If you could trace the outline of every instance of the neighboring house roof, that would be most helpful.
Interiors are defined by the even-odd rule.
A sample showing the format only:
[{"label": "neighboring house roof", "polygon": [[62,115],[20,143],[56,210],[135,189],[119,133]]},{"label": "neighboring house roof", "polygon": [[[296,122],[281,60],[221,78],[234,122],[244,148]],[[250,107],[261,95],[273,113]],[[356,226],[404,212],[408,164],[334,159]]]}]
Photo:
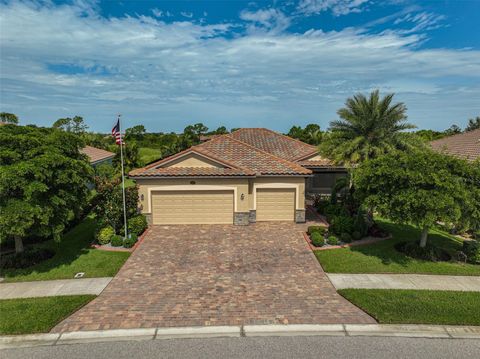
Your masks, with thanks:
[{"label": "neighboring house roof", "polygon": [[471,131],[447,137],[437,140],[430,142],[431,147],[438,152],[442,152],[458,157],[473,161],[480,158],[480,129],[476,129]]},{"label": "neighboring house roof", "polygon": [[317,148],[316,147],[268,129],[262,128],[243,128],[233,132],[231,136],[236,139],[269,153],[284,159],[291,161],[296,161],[317,154]]},{"label": "neighboring house roof", "polygon": [[[280,157],[235,138],[234,134],[221,135],[217,136],[208,141],[192,147],[177,154],[151,164],[143,168],[134,170],[129,173],[131,177],[162,177],[201,176],[259,176],[298,175],[305,176],[313,173],[308,169],[303,167],[298,163]],[[202,156],[209,160],[217,163],[219,167],[176,167],[168,166],[168,163],[179,160],[179,159],[189,155],[197,155]],[[300,147],[297,141],[294,140],[286,142],[296,147]],[[264,129],[260,129],[261,133],[272,133]],[[310,149],[314,146],[307,145],[309,148],[310,155],[314,155]],[[275,137],[282,136],[274,133]]]},{"label": "neighboring house roof", "polygon": [[80,150],[81,153],[86,154],[89,158],[90,162],[92,165],[112,158],[115,157],[115,153],[114,153],[101,149],[90,146],[87,146]]}]

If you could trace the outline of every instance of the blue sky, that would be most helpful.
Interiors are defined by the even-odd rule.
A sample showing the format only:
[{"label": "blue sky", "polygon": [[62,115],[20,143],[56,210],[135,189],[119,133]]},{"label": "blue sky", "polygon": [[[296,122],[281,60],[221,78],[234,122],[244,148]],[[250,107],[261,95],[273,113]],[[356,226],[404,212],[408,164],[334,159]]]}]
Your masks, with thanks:
[{"label": "blue sky", "polygon": [[444,129],[455,123],[464,128],[468,118],[480,115],[480,1],[340,0],[243,1],[96,1],[86,0],[64,1],[0,1],[0,110],[19,114],[22,123],[49,125],[59,117],[82,115],[93,131],[109,131],[117,113],[122,113],[126,127],[142,123],[151,131],[181,131],[187,124],[202,122],[212,129],[222,125],[229,127],[266,127],[285,132],[294,124],[318,123],[325,130],[348,96],[378,88],[384,93],[396,92],[396,100],[406,102],[409,120],[420,128]]}]

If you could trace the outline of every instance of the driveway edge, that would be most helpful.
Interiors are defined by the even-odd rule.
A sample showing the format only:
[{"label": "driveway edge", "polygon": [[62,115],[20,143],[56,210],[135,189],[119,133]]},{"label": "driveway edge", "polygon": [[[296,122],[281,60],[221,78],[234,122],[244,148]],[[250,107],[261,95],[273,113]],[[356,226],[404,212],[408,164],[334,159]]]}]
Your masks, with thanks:
[{"label": "driveway edge", "polygon": [[430,325],[392,325],[370,324],[361,325],[353,324],[292,324],[290,325],[260,325],[230,326],[182,327],[125,329],[68,332],[55,334],[51,333],[8,336],[0,336],[0,349],[8,349],[41,346],[53,346],[71,344],[116,341],[181,339],[198,339],[223,337],[290,336],[367,336],[426,338],[464,339],[480,339],[480,326],[452,326]]}]

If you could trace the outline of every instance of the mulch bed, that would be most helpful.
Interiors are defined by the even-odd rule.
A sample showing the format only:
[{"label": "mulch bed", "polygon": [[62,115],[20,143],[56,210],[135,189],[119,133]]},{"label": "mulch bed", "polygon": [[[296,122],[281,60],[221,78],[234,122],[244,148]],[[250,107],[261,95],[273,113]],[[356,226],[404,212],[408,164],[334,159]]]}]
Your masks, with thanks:
[{"label": "mulch bed", "polygon": [[133,252],[140,244],[145,239],[146,235],[150,230],[148,227],[138,239],[134,246],[130,248],[118,247],[114,247],[109,244],[105,245],[101,245],[94,243],[92,243],[91,248],[94,248],[99,250],[115,252]]},{"label": "mulch bed", "polygon": [[391,235],[383,238],[373,237],[366,237],[360,240],[354,241],[350,243],[341,244],[337,245],[330,245],[326,244],[321,247],[317,247],[313,245],[307,233],[303,232],[304,239],[307,243],[312,251],[316,251],[345,248],[372,244],[386,240],[387,240],[393,237]]}]

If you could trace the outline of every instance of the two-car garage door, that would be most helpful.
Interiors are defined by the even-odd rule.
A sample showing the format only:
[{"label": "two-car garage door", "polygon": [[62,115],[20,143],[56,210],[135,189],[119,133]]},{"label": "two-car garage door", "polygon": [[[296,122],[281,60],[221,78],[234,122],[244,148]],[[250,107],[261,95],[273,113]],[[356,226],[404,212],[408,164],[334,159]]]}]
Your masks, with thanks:
[{"label": "two-car garage door", "polygon": [[219,191],[162,191],[152,192],[152,210],[153,224],[232,224],[234,208],[233,191]]},{"label": "two-car garage door", "polygon": [[[153,224],[232,224],[234,216],[234,194],[233,190],[197,190],[193,191],[154,191],[151,198],[152,204],[152,214]],[[258,188],[256,191],[256,218],[257,222],[268,221],[294,221],[295,215],[295,189],[291,188]]]}]

